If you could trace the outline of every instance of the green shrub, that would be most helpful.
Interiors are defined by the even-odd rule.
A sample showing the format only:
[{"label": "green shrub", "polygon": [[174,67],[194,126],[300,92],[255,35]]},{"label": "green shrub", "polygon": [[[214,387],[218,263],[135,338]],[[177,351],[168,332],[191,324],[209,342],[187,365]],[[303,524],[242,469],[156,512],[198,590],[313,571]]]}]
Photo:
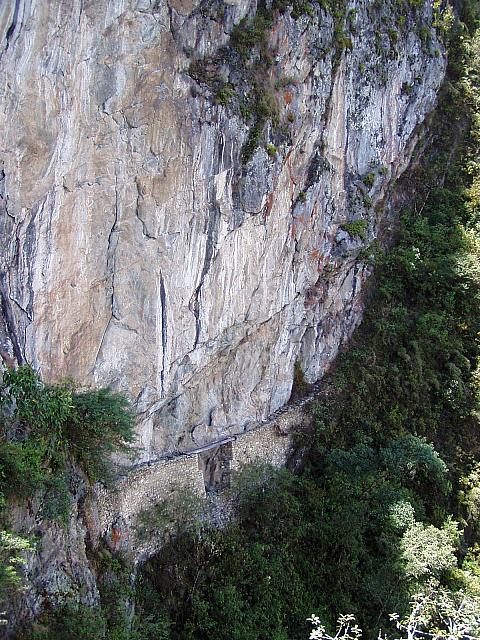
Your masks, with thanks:
[{"label": "green shrub", "polygon": [[73,398],[73,411],[70,419],[66,425],[65,434],[69,451],[78,462],[89,478],[91,482],[110,478],[113,470],[110,455],[117,452],[128,454],[132,451],[130,445],[134,439],[134,415],[127,399],[123,396],[108,389],[100,389],[76,393]]},{"label": "green shrub", "polygon": [[455,556],[456,544],[452,544],[452,530],[448,526],[440,529],[431,525],[427,526],[421,523],[414,523],[405,533],[401,541],[402,559],[405,564],[405,570],[406,576],[415,580],[438,577],[445,572],[457,566],[457,560]]},{"label": "green shrub", "polygon": [[44,385],[34,371],[28,366],[22,366],[15,370],[6,370],[3,375],[3,379],[0,385],[0,409],[3,415],[4,425],[10,432],[15,431],[14,437],[19,440],[32,434],[36,438],[44,438],[47,446],[52,447],[52,454],[62,445],[61,438],[62,428],[72,413],[72,388],[67,385]]},{"label": "green shrub", "polygon": [[258,121],[250,130],[246,141],[243,146],[242,151],[242,159],[245,163],[249,161],[252,157],[255,151],[259,145],[259,141],[262,134],[265,122],[259,123]]},{"label": "green shrub", "polygon": [[273,159],[276,157],[277,153],[277,148],[272,144],[267,144],[265,148],[269,157]]},{"label": "green shrub", "polygon": [[348,233],[352,238],[359,238],[366,241],[367,235],[368,221],[359,219],[346,222],[340,225],[341,229]]},{"label": "green shrub", "polygon": [[243,18],[239,24],[233,28],[230,38],[230,46],[245,60],[249,58],[256,46],[265,46],[267,30],[271,27],[271,19],[258,11],[250,22],[247,18]]},{"label": "green shrub", "polygon": [[2,422],[0,437],[0,490],[9,498],[22,498],[42,491],[47,493],[44,515],[56,515],[65,522],[68,511],[65,471],[67,461],[70,457],[79,464],[92,482],[112,476],[111,453],[131,451],[129,445],[134,439],[134,415],[127,400],[122,396],[108,389],[74,392],[72,385],[45,385],[30,367],[23,366],[14,371],[5,371],[0,389],[0,407]]},{"label": "green shrub", "polygon": [[373,172],[369,172],[363,179],[363,183],[368,189],[372,188],[375,182],[375,175]]},{"label": "green shrub", "polygon": [[41,513],[42,517],[52,521],[58,522],[66,526],[68,524],[72,502],[72,496],[69,489],[69,476],[68,472],[60,472],[57,474],[52,474],[45,479],[45,492],[42,503]]},{"label": "green shrub", "polygon": [[25,537],[4,530],[0,530],[0,606],[4,600],[8,596],[14,591],[21,587],[21,569],[26,560],[26,554],[33,549],[33,544],[31,540]]},{"label": "green shrub", "polygon": [[396,29],[392,28],[389,28],[387,32],[392,43],[395,44],[398,42],[399,36],[399,35]]},{"label": "green shrub", "polygon": [[0,444],[0,489],[7,498],[25,498],[43,489],[48,476],[49,447],[43,439],[30,438],[22,442],[11,442],[3,435]]},{"label": "green shrub", "polygon": [[235,90],[231,84],[227,83],[221,86],[218,90],[216,94],[216,98],[217,102],[225,106],[226,106],[235,95],[236,94]]},{"label": "green shrub", "polygon": [[58,609],[49,615],[44,615],[41,621],[41,627],[31,634],[29,640],[106,640],[106,622],[102,612],[99,608],[92,608],[80,605],[76,606],[72,605],[68,605]]}]

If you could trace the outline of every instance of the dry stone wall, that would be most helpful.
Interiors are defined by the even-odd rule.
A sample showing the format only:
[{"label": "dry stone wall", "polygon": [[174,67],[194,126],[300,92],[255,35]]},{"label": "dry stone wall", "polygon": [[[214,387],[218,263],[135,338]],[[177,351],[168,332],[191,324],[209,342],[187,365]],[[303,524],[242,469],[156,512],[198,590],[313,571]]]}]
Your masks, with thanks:
[{"label": "dry stone wall", "polygon": [[149,537],[139,533],[141,526],[140,517],[142,513],[166,501],[173,503],[185,490],[200,500],[205,500],[209,494],[226,492],[230,487],[230,473],[241,471],[246,464],[265,464],[280,468],[286,466],[295,434],[309,425],[311,418],[309,412],[305,410],[305,402],[280,412],[261,424],[252,426],[251,430],[233,437],[229,437],[190,453],[142,464],[131,470],[109,491],[97,485],[90,499],[88,509],[96,513],[89,521],[96,523],[91,531],[93,539],[106,542],[112,551],[124,554],[135,563],[157,550],[165,531],[151,532]]},{"label": "dry stone wall", "polygon": [[281,434],[276,430],[275,426],[269,426],[258,430],[250,432],[236,439],[233,447],[232,470],[237,470],[241,469],[243,465],[259,463],[269,464],[276,467],[281,467],[286,465],[288,454],[291,446],[290,437],[286,434]]},{"label": "dry stone wall", "polygon": [[159,532],[150,539],[146,539],[138,532],[141,525],[139,518],[140,514],[166,501],[173,501],[184,489],[200,499],[206,498],[204,478],[198,455],[194,454],[179,457],[172,460],[163,460],[151,463],[132,470],[110,491],[97,487],[92,505],[98,511],[98,540],[102,539],[114,553],[122,553],[136,562],[153,551],[160,542],[163,532]]}]

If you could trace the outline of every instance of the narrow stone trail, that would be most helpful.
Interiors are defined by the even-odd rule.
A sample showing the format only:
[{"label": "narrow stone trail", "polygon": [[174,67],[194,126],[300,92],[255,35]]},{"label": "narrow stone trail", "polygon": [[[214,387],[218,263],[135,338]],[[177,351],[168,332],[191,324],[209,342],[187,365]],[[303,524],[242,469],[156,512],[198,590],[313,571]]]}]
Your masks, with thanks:
[{"label": "narrow stone trail", "polygon": [[278,409],[263,420],[244,425],[244,430],[236,434],[223,437],[212,441],[200,447],[183,452],[165,454],[144,462],[133,465],[129,470],[136,470],[153,465],[158,463],[174,461],[205,453],[233,442],[237,441],[243,437],[270,427],[276,423],[279,417],[292,414],[311,402],[320,395],[322,388],[322,379],[311,385],[308,392],[300,398],[294,400],[283,405]]}]

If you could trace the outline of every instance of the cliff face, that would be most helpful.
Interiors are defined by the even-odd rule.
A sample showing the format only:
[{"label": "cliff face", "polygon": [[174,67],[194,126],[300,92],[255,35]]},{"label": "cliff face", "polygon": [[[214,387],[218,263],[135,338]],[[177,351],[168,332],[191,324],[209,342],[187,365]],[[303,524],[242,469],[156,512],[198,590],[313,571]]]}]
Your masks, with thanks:
[{"label": "cliff face", "polygon": [[279,5],[258,8],[255,0],[10,0],[0,5],[0,208],[2,229],[1,278],[2,310],[1,344],[4,356],[31,363],[49,381],[71,376],[83,385],[111,385],[128,393],[141,415],[139,430],[146,460],[167,451],[185,451],[262,419],[289,399],[296,361],[309,382],[319,379],[362,317],[362,288],[369,273],[368,250],[380,228],[389,187],[407,166],[419,127],[432,107],[445,70],[444,49],[433,30],[430,2],[355,0],[338,4],[336,17],[316,4],[296,3],[293,12]]},{"label": "cliff face", "polygon": [[[338,0],[331,12],[326,3],[276,0],[260,6],[253,0],[7,0],[0,3],[0,142],[1,299],[0,348],[4,361],[30,362],[47,381],[71,377],[83,385],[111,385],[127,393],[137,405],[143,460],[190,450],[242,430],[272,413],[289,399],[296,370],[310,383],[320,378],[361,319],[363,291],[375,238],[388,232],[393,220],[390,192],[407,165],[444,75],[445,51],[435,32],[430,0]],[[137,468],[124,482],[129,491],[99,500],[82,479],[78,480],[68,529],[43,521],[37,504],[19,505],[12,515],[14,529],[36,534],[40,543],[26,566],[27,590],[13,607],[6,635],[22,620],[38,615],[46,603],[61,603],[67,593],[90,605],[98,601],[97,582],[86,552],[101,540],[129,533],[136,512],[166,489],[166,477],[203,484],[196,456],[172,462]],[[284,453],[285,443],[274,442],[267,427],[256,446],[267,455]],[[255,433],[245,443],[228,443],[232,461],[249,458]],[[200,454],[208,476],[210,450]]]}]

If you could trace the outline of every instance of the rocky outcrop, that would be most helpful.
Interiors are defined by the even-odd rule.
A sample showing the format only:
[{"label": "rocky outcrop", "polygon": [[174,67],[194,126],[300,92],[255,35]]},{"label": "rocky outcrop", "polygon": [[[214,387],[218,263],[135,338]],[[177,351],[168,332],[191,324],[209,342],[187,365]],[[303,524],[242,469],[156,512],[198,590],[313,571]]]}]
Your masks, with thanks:
[{"label": "rocky outcrop", "polygon": [[319,379],[362,317],[362,289],[369,273],[368,250],[380,229],[387,190],[407,166],[420,126],[433,106],[445,68],[444,49],[432,28],[431,3],[354,0],[338,4],[335,20],[319,3],[295,3],[293,11],[279,2],[258,7],[255,0],[68,0],[9,0],[0,5],[0,104],[1,140],[0,195],[2,239],[0,290],[2,297],[1,345],[4,356],[31,363],[47,381],[71,376],[82,385],[111,385],[128,393],[140,413],[139,432],[145,461],[166,452],[187,451],[222,436],[240,432],[251,422],[265,418],[289,399],[296,361],[308,382]]},{"label": "rocky outcrop", "polygon": [[2,593],[0,622],[0,638],[19,637],[15,634],[24,623],[28,624],[34,618],[51,605],[56,606],[64,605],[70,601],[79,602],[87,606],[99,605],[100,597],[96,573],[91,551],[92,535],[95,530],[97,511],[91,504],[89,487],[85,477],[74,468],[69,468],[71,498],[71,507],[67,522],[54,522],[45,517],[45,504],[40,499],[33,497],[15,505],[9,505],[9,523],[13,529],[27,535],[33,550],[24,554],[25,566],[23,566],[23,588],[17,592]]}]

